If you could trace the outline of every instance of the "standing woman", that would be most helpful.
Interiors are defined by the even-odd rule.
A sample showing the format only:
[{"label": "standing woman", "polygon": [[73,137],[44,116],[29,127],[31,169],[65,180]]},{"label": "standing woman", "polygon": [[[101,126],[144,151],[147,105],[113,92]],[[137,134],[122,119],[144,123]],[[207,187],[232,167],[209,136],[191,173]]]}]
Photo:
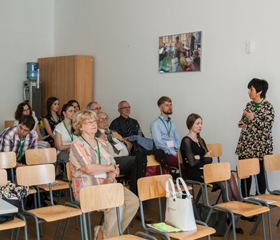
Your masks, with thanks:
[{"label": "standing woman", "polygon": [[200,134],[202,127],[202,118],[197,114],[192,113],[188,117],[186,122],[189,133],[182,139],[180,148],[183,161],[187,178],[191,180],[202,182],[204,181],[202,177],[203,173],[202,167],[206,164],[212,163],[212,159],[211,152],[208,152],[206,145],[204,141],[200,136]]},{"label": "standing woman", "polygon": [[75,100],[71,100],[67,102],[69,103],[67,104],[70,104],[74,107],[74,111],[75,113],[80,110],[80,106],[78,102]]},{"label": "standing woman", "polygon": [[62,121],[62,117],[58,115],[59,106],[59,102],[58,98],[54,97],[51,97],[47,99],[46,105],[47,111],[47,115],[43,117],[44,126],[46,130],[48,137],[44,139],[50,143],[51,147],[53,147],[55,146],[54,142],[55,136],[53,133],[54,130],[56,125]]},{"label": "standing woman", "polygon": [[74,107],[70,104],[66,103],[68,104],[63,105],[61,112],[61,115],[64,116],[64,120],[58,124],[56,126],[54,131],[55,137],[55,145],[58,150],[57,153],[58,153],[57,157],[59,160],[63,160],[65,163],[70,161],[69,160],[69,156],[70,148],[71,144],[76,137],[74,134],[74,131],[72,127],[72,119],[75,113],[74,111]]},{"label": "standing woman", "polygon": [[[238,159],[258,158],[260,166],[260,172],[257,177],[258,180],[259,190],[261,194],[264,194],[266,190],[265,178],[264,173],[263,156],[273,154],[273,139],[271,130],[274,122],[274,109],[271,103],[265,99],[266,97],[266,93],[268,89],[268,85],[267,81],[254,78],[249,82],[248,87],[249,90],[248,93],[251,100],[243,111],[242,117],[238,125],[242,129],[236,150],[236,154],[240,157]],[[241,183],[242,193],[243,197],[249,196],[251,185],[251,178],[246,178]],[[247,187],[247,191],[245,191],[245,180]]]}]

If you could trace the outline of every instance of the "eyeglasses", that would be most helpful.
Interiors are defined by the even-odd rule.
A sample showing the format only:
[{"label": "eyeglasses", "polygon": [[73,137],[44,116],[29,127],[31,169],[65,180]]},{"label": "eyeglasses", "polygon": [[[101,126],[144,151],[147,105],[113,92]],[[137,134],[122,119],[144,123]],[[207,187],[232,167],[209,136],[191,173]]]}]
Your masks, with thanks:
[{"label": "eyeglasses", "polygon": [[96,124],[98,122],[95,120],[91,120],[93,121],[88,121],[82,124],[85,124],[89,126],[89,125]]},{"label": "eyeglasses", "polygon": [[99,121],[101,122],[105,121],[109,121],[109,118],[107,117],[105,118],[100,118]]},{"label": "eyeglasses", "polygon": [[101,107],[92,109],[94,111],[100,111],[101,109]]},{"label": "eyeglasses", "polygon": [[31,109],[29,108],[25,109],[23,109],[23,112],[29,111]]},{"label": "eyeglasses", "polygon": [[119,108],[122,109],[130,109],[132,107],[130,106],[126,107]]}]

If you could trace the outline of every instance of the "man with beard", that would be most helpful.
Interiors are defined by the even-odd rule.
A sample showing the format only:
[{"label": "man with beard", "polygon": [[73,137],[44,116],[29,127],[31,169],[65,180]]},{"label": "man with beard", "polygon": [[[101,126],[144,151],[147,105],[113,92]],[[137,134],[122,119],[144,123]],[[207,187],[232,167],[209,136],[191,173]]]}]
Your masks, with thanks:
[{"label": "man with beard", "polygon": [[175,123],[171,121],[170,115],[172,114],[172,102],[170,98],[166,96],[164,96],[159,99],[157,103],[161,113],[158,118],[151,123],[150,128],[151,133],[157,149],[162,149],[165,153],[170,166],[178,168],[177,152],[180,147],[180,142]]}]

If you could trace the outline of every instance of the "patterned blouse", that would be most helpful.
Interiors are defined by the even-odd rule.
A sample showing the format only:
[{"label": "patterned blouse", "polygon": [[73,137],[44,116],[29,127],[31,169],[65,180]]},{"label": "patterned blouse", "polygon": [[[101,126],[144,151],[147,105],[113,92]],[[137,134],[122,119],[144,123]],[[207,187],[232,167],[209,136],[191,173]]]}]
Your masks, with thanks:
[{"label": "patterned blouse", "polygon": [[[241,119],[245,123],[247,123],[247,130],[242,130],[240,136],[236,150],[235,154],[237,154],[240,158],[244,159],[251,158],[257,158],[261,161],[263,160],[263,156],[273,154],[273,139],[271,130],[273,126],[275,114],[274,109],[271,103],[266,101],[259,105],[254,112],[254,119],[251,121],[248,120],[244,114]],[[252,113],[257,104],[253,100],[246,105],[246,111],[251,109]]]},{"label": "patterned blouse", "polygon": [[[72,180],[72,184],[73,192],[74,196],[78,195],[81,188],[84,187],[96,185],[100,185],[105,183],[106,179],[102,178],[96,178],[92,175],[88,175],[79,170],[82,166],[83,167],[88,164],[99,164],[97,145],[93,150],[80,136],[71,144],[70,151],[70,159],[72,175],[73,176]],[[106,143],[102,139],[97,139],[99,146],[101,158],[101,165],[109,165],[116,162],[114,160],[111,156]]]},{"label": "patterned blouse", "polygon": [[[55,122],[53,118],[49,116],[48,117],[47,115],[42,118],[46,118],[49,123],[50,126],[52,131],[53,132],[57,124],[63,121],[63,116],[59,115],[57,115],[58,117],[58,122]],[[55,147],[54,140],[53,138],[49,136],[50,137],[48,137],[45,139],[43,140],[49,142],[51,146],[51,147]],[[47,133],[46,133],[47,135],[49,134]]]}]

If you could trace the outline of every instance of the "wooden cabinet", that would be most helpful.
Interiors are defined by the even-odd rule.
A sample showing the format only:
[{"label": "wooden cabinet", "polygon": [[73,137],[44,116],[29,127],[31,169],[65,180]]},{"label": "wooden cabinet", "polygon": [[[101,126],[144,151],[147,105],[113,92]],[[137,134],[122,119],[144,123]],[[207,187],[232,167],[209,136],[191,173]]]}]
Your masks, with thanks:
[{"label": "wooden cabinet", "polygon": [[75,56],[65,56],[45,58],[39,58],[38,60],[40,72],[40,81],[42,84],[42,115],[46,115],[46,102],[48,98],[53,96],[58,98],[60,103],[60,111],[62,106],[70,100],[74,99],[78,101],[80,105],[81,109],[85,109],[88,103],[93,100],[93,56],[73,55]]}]

